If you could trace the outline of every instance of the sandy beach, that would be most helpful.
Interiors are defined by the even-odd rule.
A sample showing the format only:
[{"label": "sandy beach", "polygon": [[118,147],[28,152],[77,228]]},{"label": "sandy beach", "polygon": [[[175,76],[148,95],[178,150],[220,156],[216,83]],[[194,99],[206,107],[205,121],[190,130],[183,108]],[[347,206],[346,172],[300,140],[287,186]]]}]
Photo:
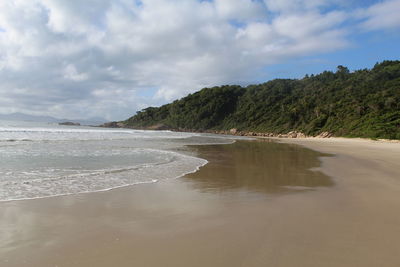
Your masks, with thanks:
[{"label": "sandy beach", "polygon": [[400,144],[356,139],[311,139],[282,139],[251,141],[241,141],[231,145],[198,146],[190,148],[192,152],[210,161],[200,171],[177,179],[151,184],[126,187],[109,191],[22,201],[0,202],[0,267],[33,266],[43,267],[52,266],[237,266],[390,266],[400,266]]}]

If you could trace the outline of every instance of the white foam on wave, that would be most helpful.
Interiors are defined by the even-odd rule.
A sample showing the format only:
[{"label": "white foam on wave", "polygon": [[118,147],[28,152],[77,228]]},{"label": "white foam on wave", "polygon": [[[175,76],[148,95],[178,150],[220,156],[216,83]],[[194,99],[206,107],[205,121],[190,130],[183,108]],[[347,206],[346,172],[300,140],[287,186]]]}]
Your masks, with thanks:
[{"label": "white foam on wave", "polygon": [[195,133],[184,133],[168,131],[135,130],[131,129],[118,129],[78,127],[68,127],[54,126],[52,127],[0,127],[0,141],[14,142],[17,141],[54,141],[77,140],[85,141],[88,140],[113,140],[136,139],[183,139],[199,135]]},{"label": "white foam on wave", "polygon": [[148,133],[155,132],[153,133],[162,132],[166,133],[172,131],[161,131],[141,130],[127,129],[119,128],[115,129],[111,128],[88,128],[84,127],[80,128],[76,127],[77,128],[68,127],[70,128],[59,127],[55,128],[47,127],[0,127],[0,132],[34,132],[57,133]]},{"label": "white foam on wave", "polygon": [[9,125],[0,125],[0,201],[31,199],[109,190],[125,186],[147,183],[153,183],[162,180],[180,177],[188,173],[194,172],[207,163],[207,160],[171,151],[186,145],[225,144],[234,142],[235,137],[230,137],[193,133],[185,133],[166,131],[156,131],[65,126],[36,124],[28,125],[18,125],[13,126]]},{"label": "white foam on wave", "polygon": [[[33,199],[66,195],[104,191],[122,187],[141,184],[154,183],[163,180],[181,177],[189,173],[195,172],[202,166],[208,163],[208,161],[200,158],[185,155],[170,151],[157,151],[153,149],[152,151],[162,154],[168,155],[168,160],[150,164],[143,164],[131,167],[112,169],[96,170],[88,172],[83,172],[65,176],[58,176],[44,178],[24,179],[0,181],[0,201],[7,201]],[[27,172],[26,175],[32,175],[32,173]]]}]

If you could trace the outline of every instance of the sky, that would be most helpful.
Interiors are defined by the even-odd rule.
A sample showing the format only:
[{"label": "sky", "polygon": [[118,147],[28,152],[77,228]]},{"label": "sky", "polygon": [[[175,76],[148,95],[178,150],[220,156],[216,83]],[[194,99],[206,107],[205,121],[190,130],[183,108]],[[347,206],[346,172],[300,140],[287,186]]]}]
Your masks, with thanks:
[{"label": "sky", "polygon": [[228,84],[245,85],[264,82],[276,78],[300,78],[307,74],[316,74],[326,70],[335,70],[338,65],[345,65],[351,70],[370,68],[382,60],[398,60],[400,56],[400,0],[144,0],[0,0],[0,113],[24,112],[33,115],[47,115],[62,118],[81,118],[102,117],[108,120],[122,120],[149,106],[159,106],[206,87]]}]

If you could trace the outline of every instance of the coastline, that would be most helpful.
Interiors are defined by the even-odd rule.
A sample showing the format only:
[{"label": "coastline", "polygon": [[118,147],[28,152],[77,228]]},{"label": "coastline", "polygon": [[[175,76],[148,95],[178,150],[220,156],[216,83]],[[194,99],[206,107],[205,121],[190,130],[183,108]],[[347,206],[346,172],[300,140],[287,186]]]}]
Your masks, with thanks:
[{"label": "coastline", "polygon": [[333,139],[364,140],[381,142],[400,143],[400,139],[386,139],[378,138],[376,139],[364,137],[347,137],[335,136],[333,133],[324,131],[314,136],[307,135],[302,132],[294,130],[287,133],[258,132],[252,131],[241,131],[235,128],[228,130],[204,130],[186,129],[182,128],[176,129],[169,127],[163,124],[159,124],[151,126],[145,127],[133,127],[129,126],[122,122],[109,122],[95,127],[112,128],[119,128],[137,130],[144,130],[159,131],[166,130],[174,132],[204,133],[208,134],[225,135],[231,136],[252,137],[260,139],[266,138],[271,139],[307,139],[305,140],[314,139],[327,139],[331,138]]},{"label": "coastline", "polygon": [[[272,141],[292,144],[276,144],[271,147],[271,155],[264,161],[258,162],[259,154],[249,154],[247,145],[232,150],[231,145],[204,146],[201,153],[211,155],[210,162],[196,173],[177,179],[159,183],[128,187],[102,192],[42,199],[0,203],[1,226],[0,263],[7,266],[133,266],[246,266],[399,266],[398,253],[400,246],[400,216],[397,212],[400,208],[400,144],[362,140],[326,138],[276,139]],[[251,179],[255,174],[263,179],[271,167],[276,167],[276,172],[269,176],[273,180],[274,175],[293,173],[284,166],[292,166],[294,170],[315,168],[319,156],[322,165],[316,169],[325,173],[315,179],[332,179],[333,185],[324,183],[313,188],[306,184],[307,190],[301,189],[306,176],[296,179],[294,192],[265,189]],[[250,176],[245,180],[225,180],[233,175]],[[279,145],[288,151],[280,157],[275,157]],[[260,153],[261,147],[254,146],[251,151]],[[280,161],[290,160],[279,166],[274,160]],[[246,166],[250,167],[244,173],[240,172]],[[286,184],[271,184],[280,188]],[[253,161],[260,165],[247,166]],[[269,145],[270,139],[261,141]],[[321,154],[311,150],[334,155]]]}]

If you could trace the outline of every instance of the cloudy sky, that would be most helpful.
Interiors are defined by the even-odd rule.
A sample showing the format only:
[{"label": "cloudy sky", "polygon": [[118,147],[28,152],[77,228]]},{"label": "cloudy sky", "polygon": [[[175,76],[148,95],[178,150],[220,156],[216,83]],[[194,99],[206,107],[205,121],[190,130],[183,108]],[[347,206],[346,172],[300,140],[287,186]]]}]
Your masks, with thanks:
[{"label": "cloudy sky", "polygon": [[384,59],[400,59],[400,0],[214,0],[11,0],[0,0],[0,113],[22,112],[31,114],[73,118],[103,117],[110,120],[126,119],[137,111],[150,105],[156,106],[184,96],[203,87],[226,84],[247,84],[261,82],[276,78],[299,78],[308,73],[318,73],[326,69],[334,70],[337,65],[347,65],[351,70],[369,67]]}]

